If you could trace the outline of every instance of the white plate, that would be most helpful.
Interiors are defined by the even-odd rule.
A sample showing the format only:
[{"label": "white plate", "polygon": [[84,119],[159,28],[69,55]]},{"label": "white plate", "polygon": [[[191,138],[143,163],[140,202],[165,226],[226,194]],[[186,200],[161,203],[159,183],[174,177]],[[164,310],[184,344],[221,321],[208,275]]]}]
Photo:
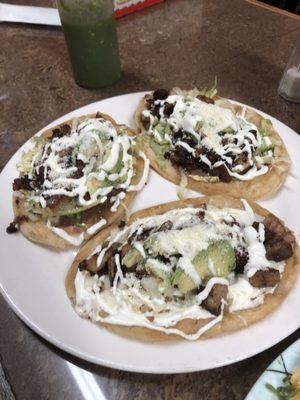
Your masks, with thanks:
[{"label": "white plate", "polygon": [[291,345],[276,358],[268,367],[262,375],[258,379],[245,399],[246,400],[278,400],[278,397],[267,388],[265,384],[271,384],[274,388],[278,388],[280,386],[285,386],[282,380],[286,377],[288,373],[292,374],[298,369],[300,368],[300,339]]},{"label": "white plate", "polygon": [[[11,159],[0,176],[0,230],[0,243],[1,265],[0,272],[1,292],[18,316],[35,331],[50,342],[68,352],[87,360],[110,367],[126,370],[151,373],[175,373],[209,369],[239,361],[265,350],[295,331],[300,325],[299,303],[300,299],[300,278],[295,288],[277,311],[262,321],[246,329],[231,334],[202,341],[192,342],[182,341],[161,344],[145,343],[123,338],[80,318],[73,310],[65,292],[64,278],[76,252],[71,250],[64,252],[56,252],[30,242],[20,234],[9,235],[5,233],[5,228],[13,218],[11,202],[12,191],[11,187],[13,179],[17,176],[16,165],[24,148],[29,147],[27,142]],[[292,171],[283,188],[276,197],[261,203],[286,221],[288,225],[298,234],[300,186],[296,173],[300,168],[300,160],[298,156],[300,145],[300,138],[290,129],[275,119],[269,117],[283,137],[294,163]],[[53,122],[47,128],[75,116],[98,111],[103,111],[113,116],[117,121],[133,126],[133,113],[143,93],[135,93],[112,98],[85,106]],[[148,185],[137,197],[132,209],[136,210],[160,203],[177,199],[176,187],[152,171]]]}]

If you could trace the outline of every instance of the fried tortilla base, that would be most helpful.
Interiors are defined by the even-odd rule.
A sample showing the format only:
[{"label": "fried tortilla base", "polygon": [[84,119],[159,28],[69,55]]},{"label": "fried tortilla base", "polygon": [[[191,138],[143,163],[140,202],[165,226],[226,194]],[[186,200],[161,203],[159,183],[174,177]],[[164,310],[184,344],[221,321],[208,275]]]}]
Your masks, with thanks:
[{"label": "fried tortilla base", "polygon": [[[28,220],[20,223],[19,229],[24,236],[33,242],[56,248],[62,250],[74,247],[72,244],[55,234],[52,230],[48,228],[43,220]],[[113,222],[118,221],[124,217],[126,208],[131,204],[137,192],[133,191],[131,192],[127,192],[125,197],[115,212],[110,211],[110,205],[101,207],[101,214],[99,214],[99,207],[96,206],[91,208],[88,216],[85,222],[88,228],[99,221],[100,217],[105,218],[107,222],[102,229],[108,226]],[[22,216],[26,216],[26,212],[24,209],[24,199],[13,195],[13,208],[15,218]],[[132,179],[132,184],[137,184],[140,180],[143,174],[144,166],[144,160],[140,157],[136,157],[136,166],[135,164],[136,173]],[[110,121],[115,127],[125,127],[128,136],[135,136],[135,132],[126,126],[117,124],[115,120],[106,114],[102,113],[98,113],[98,115],[105,119]],[[62,227],[68,234],[76,236],[85,230],[75,226],[69,226],[67,227]],[[72,119],[71,119],[59,125],[67,124],[71,126],[74,120],[79,121],[89,118],[94,118],[97,114],[91,114]],[[46,138],[51,137],[52,131],[56,127],[52,127],[41,134]],[[88,239],[92,236],[85,234],[84,239]]]},{"label": "fried tortilla base", "polygon": [[[293,249],[293,256],[286,261],[286,265],[282,277],[273,294],[267,294],[263,304],[254,308],[230,313],[226,309],[223,319],[209,330],[203,334],[200,338],[208,338],[220,334],[232,332],[246,327],[262,319],[279,307],[294,285],[299,271],[300,254],[298,245],[292,232],[287,229],[287,231],[292,233],[293,240],[291,242]],[[205,203],[222,208],[229,207],[243,209],[243,205],[240,200],[232,197],[216,195],[216,196],[198,198],[172,202],[156,206],[136,212],[130,217],[129,224],[136,219],[160,214],[173,209],[188,207],[198,207]],[[100,232],[80,249],[73,262],[66,277],[65,284],[67,293],[74,307],[75,304],[75,278],[78,268],[79,263],[88,257],[98,244],[102,244],[109,236],[113,229],[118,229],[116,223],[110,227]],[[153,330],[144,327],[115,325],[101,322],[97,322],[98,326],[103,326],[118,334],[134,339],[146,341],[157,341],[182,339],[180,336]],[[200,328],[208,323],[211,319],[189,319],[182,320],[172,327],[178,329],[187,334],[195,334]],[[249,201],[249,203],[256,214],[265,217],[271,213],[267,210],[253,202]]]},{"label": "fried tortilla base", "polygon": [[[244,197],[254,200],[262,199],[270,196],[276,193],[287,177],[291,164],[290,158],[284,143],[279,135],[275,130],[272,124],[264,125],[268,135],[274,139],[276,144],[274,149],[275,161],[269,168],[267,173],[247,181],[233,180],[230,182],[209,182],[209,178],[202,177],[203,180],[198,181],[185,174],[184,170],[179,166],[174,165],[170,160],[165,160],[161,163],[147,141],[143,137],[147,134],[141,122],[141,116],[143,111],[147,109],[146,98],[146,94],[139,104],[135,114],[135,122],[137,130],[140,135],[138,140],[143,150],[150,161],[152,167],[163,177],[176,184],[180,184],[183,173],[187,176],[187,186],[188,188],[206,195],[223,194],[239,198]],[[259,128],[262,128],[264,118],[252,109],[245,108],[245,118],[254,124]],[[216,97],[216,100],[220,100],[220,105],[225,108],[232,110],[234,114],[241,113],[244,108],[227,100]]]}]

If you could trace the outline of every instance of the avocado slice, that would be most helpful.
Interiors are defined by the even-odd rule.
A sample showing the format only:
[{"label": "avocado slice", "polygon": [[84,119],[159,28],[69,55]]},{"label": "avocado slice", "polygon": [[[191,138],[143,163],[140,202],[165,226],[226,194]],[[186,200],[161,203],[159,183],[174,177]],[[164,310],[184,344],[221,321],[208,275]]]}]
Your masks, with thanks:
[{"label": "avocado slice", "polygon": [[152,257],[163,256],[170,257],[170,256],[178,254],[177,251],[169,252],[166,251],[161,247],[159,239],[157,236],[150,236],[143,244],[145,249]]},{"label": "avocado slice", "polygon": [[151,256],[155,257],[159,255],[163,255],[160,248],[159,243],[156,237],[151,237],[151,236],[144,242],[144,246],[145,250],[147,250]]},{"label": "avocado slice", "polygon": [[152,137],[148,137],[150,138],[147,138],[149,145],[155,154],[157,158],[157,162],[161,165],[159,166],[164,166],[166,162],[164,155],[166,152],[170,152],[170,145],[168,141],[168,144],[158,144]]},{"label": "avocado slice", "polygon": [[[193,260],[192,262],[195,266],[198,273],[201,279],[211,278],[212,276],[225,277],[235,268],[235,253],[233,248],[227,240],[221,240],[210,244],[207,249],[199,252]],[[209,263],[213,263],[215,274],[214,274],[209,267]]]},{"label": "avocado slice", "polygon": [[145,268],[151,272],[153,274],[159,278],[163,280],[168,280],[170,273],[163,268],[163,266],[164,264],[157,260],[153,259],[148,259],[145,264]]},{"label": "avocado slice", "polygon": [[229,134],[233,134],[235,132],[233,128],[229,126],[230,127],[228,127],[224,129],[221,129],[223,130],[217,133],[220,135],[222,135],[227,133]]},{"label": "avocado slice", "polygon": [[142,260],[142,256],[138,250],[132,247],[131,247],[122,259],[122,265],[129,269],[131,268],[140,261]]},{"label": "avocado slice", "polygon": [[188,276],[187,276],[181,268],[177,268],[171,278],[171,282],[173,286],[177,286],[179,290],[183,293],[186,293],[196,288],[196,286],[193,280]]},{"label": "avocado slice", "polygon": [[[203,280],[210,278],[214,276],[225,277],[235,268],[236,263],[234,250],[227,240],[220,240],[210,244],[207,249],[199,252],[194,258],[192,262],[202,281]],[[196,288],[196,286],[192,279],[186,275],[182,269],[177,268],[172,277],[172,284],[177,286],[181,292],[185,293]],[[209,268],[210,264],[214,267],[215,273]]]},{"label": "avocado slice", "polygon": [[118,160],[116,164],[112,169],[110,172],[111,174],[120,172],[121,168],[122,168],[123,156],[123,148],[121,147],[119,152],[118,159]]}]

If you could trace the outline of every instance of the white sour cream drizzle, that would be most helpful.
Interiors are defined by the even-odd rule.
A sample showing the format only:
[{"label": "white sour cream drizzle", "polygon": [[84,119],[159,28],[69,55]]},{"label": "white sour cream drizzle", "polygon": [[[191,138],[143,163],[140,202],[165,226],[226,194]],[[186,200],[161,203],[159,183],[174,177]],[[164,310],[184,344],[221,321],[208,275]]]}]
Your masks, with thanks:
[{"label": "white sour cream drizzle", "polygon": [[48,219],[46,226],[54,233],[58,236],[65,240],[69,243],[75,246],[77,246],[81,244],[83,242],[84,238],[84,233],[82,232],[81,234],[77,235],[72,235],[68,234],[65,230],[57,227],[52,226],[49,220]]},{"label": "white sour cream drizzle", "polygon": [[[248,281],[248,273],[254,266],[262,268],[266,266],[277,269],[283,273],[285,262],[277,263],[266,259],[262,243],[264,235],[261,225],[258,232],[252,227],[253,222],[261,220],[259,216],[255,215],[249,204],[244,200],[244,210],[228,208],[220,209],[207,204],[207,209],[189,207],[169,211],[163,214],[139,219],[112,235],[106,248],[99,248],[98,265],[100,264],[107,249],[115,242],[126,244],[129,237],[135,232],[139,234],[146,230],[160,226],[167,221],[172,222],[171,230],[157,231],[150,235],[151,245],[151,253],[143,241],[137,241],[132,244],[146,262],[146,267],[151,269],[151,274],[139,279],[132,273],[123,274],[118,253],[115,257],[117,270],[112,288],[109,283],[108,276],[91,275],[88,271],[78,271],[75,279],[76,301],[76,310],[81,316],[97,321],[126,326],[141,326],[171,334],[176,334],[188,340],[196,340],[205,332],[223,319],[224,301],[220,315],[215,316],[201,306],[215,284],[226,285],[228,289],[229,312],[236,312],[255,307],[263,303],[265,295],[273,292],[276,288],[255,288]],[[197,294],[189,293],[185,296],[173,286],[164,286],[163,279],[172,276],[174,266],[179,267],[193,280],[197,287],[202,283],[192,262],[195,255],[200,251],[207,248],[211,241],[225,239],[234,247],[245,246],[249,254],[249,260],[245,267],[245,275],[231,273],[225,278],[216,276],[216,267],[210,259],[209,268],[213,276],[208,279],[204,289]],[[188,318],[206,320],[206,324],[193,334],[188,334],[175,327],[178,322]],[[163,252],[159,254],[180,254],[178,261],[174,264],[170,255],[170,264],[152,257],[156,251]],[[199,211],[205,211],[205,218],[199,218]],[[102,309],[108,314],[105,318],[99,314]],[[236,221],[239,225],[230,223]]]},{"label": "white sour cream drizzle", "polygon": [[91,226],[86,230],[86,232],[88,235],[92,235],[106,224],[107,221],[103,218],[101,218],[98,222]]},{"label": "white sour cream drizzle", "polygon": [[141,150],[139,153],[140,157],[142,157],[144,161],[144,169],[142,177],[140,181],[137,185],[131,185],[128,190],[131,191],[140,191],[144,186],[145,185],[149,174],[150,162],[148,158],[146,156]]},{"label": "white sour cream drizzle", "polygon": [[230,312],[240,311],[259,306],[259,305],[263,304],[265,294],[273,293],[276,287],[257,288],[252,286],[246,279],[239,277],[235,283],[229,285],[229,291],[228,298],[231,303],[229,309]]},{"label": "white sour cream drizzle", "polygon": [[[246,120],[244,116],[246,110],[241,114],[235,114],[229,109],[222,107],[222,103],[217,101],[213,104],[208,104],[192,95],[186,94],[181,94],[178,90],[178,94],[169,95],[165,100],[156,100],[155,105],[160,107],[160,119],[158,123],[149,110],[143,111],[143,115],[149,118],[150,125],[147,133],[154,136],[158,143],[169,142],[171,148],[181,146],[195,157],[196,149],[180,139],[172,140],[170,135],[175,132],[182,130],[192,136],[196,141],[198,146],[205,146],[207,149],[212,150],[220,156],[222,160],[212,163],[205,155],[199,154],[199,159],[211,169],[227,163],[226,167],[230,175],[238,180],[247,181],[264,174],[268,172],[269,168],[266,164],[270,164],[270,160],[268,160],[261,155],[255,155],[256,148],[261,146],[263,140],[266,147],[271,146],[272,142],[269,137],[262,137],[256,125]],[[238,156],[243,153],[247,155],[247,164],[242,163],[231,167],[232,159],[228,156],[231,154]],[[167,118],[164,114],[163,109],[165,103],[174,104],[174,108],[171,114]],[[161,134],[161,127],[167,125],[172,130]],[[271,150],[271,160],[273,156],[273,151]],[[251,131],[255,131],[255,135]]]},{"label": "white sour cream drizzle", "polygon": [[48,220],[46,226],[54,233],[58,236],[75,246],[79,246],[84,240],[85,233],[88,235],[92,235],[96,232],[106,224],[106,220],[102,218],[101,218],[98,222],[91,226],[84,232],[78,235],[71,235],[67,233],[64,229],[52,226],[50,220]]}]

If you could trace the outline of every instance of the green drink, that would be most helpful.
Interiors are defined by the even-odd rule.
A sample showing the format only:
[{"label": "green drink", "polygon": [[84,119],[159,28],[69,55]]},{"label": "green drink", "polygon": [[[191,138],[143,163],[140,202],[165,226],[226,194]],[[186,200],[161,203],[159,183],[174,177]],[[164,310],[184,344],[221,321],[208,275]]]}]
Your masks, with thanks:
[{"label": "green drink", "polygon": [[114,83],[119,79],[121,73],[117,38],[114,15],[113,5],[111,0],[58,0],[58,7],[63,29],[67,44],[72,67],[76,83],[81,86],[88,88],[100,88]]}]

